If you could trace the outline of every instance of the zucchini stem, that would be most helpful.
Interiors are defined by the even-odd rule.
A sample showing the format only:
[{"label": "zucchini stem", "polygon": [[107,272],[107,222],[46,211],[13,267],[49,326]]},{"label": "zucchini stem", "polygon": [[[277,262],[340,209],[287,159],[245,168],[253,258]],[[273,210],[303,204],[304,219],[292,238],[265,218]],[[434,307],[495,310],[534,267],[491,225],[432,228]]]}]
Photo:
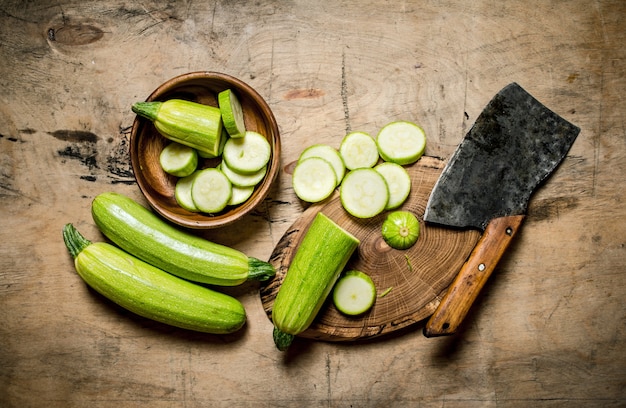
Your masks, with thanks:
[{"label": "zucchini stem", "polygon": [[131,108],[133,112],[140,116],[150,120],[151,121],[155,121],[160,108],[163,102],[138,102],[133,104]]},{"label": "zucchini stem", "polygon": [[260,281],[265,281],[274,276],[275,274],[275,268],[269,263],[258,259],[253,257],[248,257],[249,273],[249,279]]},{"label": "zucchini stem", "polygon": [[88,240],[78,232],[76,228],[70,223],[69,223],[64,226],[63,231],[63,239],[66,246],[69,252],[74,260],[82,250],[88,246],[91,245],[91,241]]},{"label": "zucchini stem", "polygon": [[291,334],[285,333],[278,329],[279,328],[274,327],[273,332],[273,339],[275,344],[279,351],[286,351],[289,347],[293,341],[295,336]]}]

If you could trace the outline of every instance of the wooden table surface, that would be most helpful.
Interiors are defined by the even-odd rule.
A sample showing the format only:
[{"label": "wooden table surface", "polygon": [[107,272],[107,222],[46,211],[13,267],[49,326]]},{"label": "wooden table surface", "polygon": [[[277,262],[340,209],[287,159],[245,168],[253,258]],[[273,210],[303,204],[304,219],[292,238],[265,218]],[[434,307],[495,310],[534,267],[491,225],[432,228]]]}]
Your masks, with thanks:
[{"label": "wooden table surface", "polygon": [[[621,0],[517,1],[323,1],[191,2],[61,0],[56,2],[7,0],[0,5],[0,309],[0,407],[487,407],[626,406],[626,46],[626,2]],[[272,341],[272,326],[262,309],[258,284],[248,283],[229,291],[243,302],[249,316],[245,329],[235,335],[219,336],[186,332],[133,316],[88,289],[77,275],[60,236],[64,223],[72,222],[91,240],[103,240],[90,217],[90,202],[99,192],[116,191],[145,202],[134,180],[128,154],[132,102],[144,99],[162,82],[174,76],[203,69],[230,73],[256,88],[273,110],[281,130],[283,166],[275,189],[256,212],[232,227],[205,233],[206,237],[266,260],[285,231],[304,210],[290,186],[290,166],[304,146],[320,141],[336,146],[348,130],[373,132],[392,120],[405,119],[421,124],[428,134],[427,155],[448,158],[492,95],[514,80],[549,107],[581,128],[581,133],[561,166],[531,200],[526,222],[456,336],[431,339],[422,336],[423,321],[393,335],[362,343],[337,343],[299,339],[288,353],[279,353]]]}]

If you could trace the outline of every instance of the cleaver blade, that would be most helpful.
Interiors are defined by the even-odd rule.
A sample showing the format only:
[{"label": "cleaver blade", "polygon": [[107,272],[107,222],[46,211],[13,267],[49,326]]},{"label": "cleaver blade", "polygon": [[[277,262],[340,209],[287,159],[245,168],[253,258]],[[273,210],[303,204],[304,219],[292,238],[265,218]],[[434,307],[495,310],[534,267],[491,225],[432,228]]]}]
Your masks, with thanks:
[{"label": "cleaver blade", "polygon": [[546,107],[516,83],[511,83],[498,92],[486,106],[449,160],[432,191],[424,215],[425,222],[456,228],[474,228],[482,231],[481,238],[452,283],[437,308],[424,327],[424,336],[431,337],[454,334],[508,246],[522,224],[531,194],[554,170],[566,155],[581,130]]}]

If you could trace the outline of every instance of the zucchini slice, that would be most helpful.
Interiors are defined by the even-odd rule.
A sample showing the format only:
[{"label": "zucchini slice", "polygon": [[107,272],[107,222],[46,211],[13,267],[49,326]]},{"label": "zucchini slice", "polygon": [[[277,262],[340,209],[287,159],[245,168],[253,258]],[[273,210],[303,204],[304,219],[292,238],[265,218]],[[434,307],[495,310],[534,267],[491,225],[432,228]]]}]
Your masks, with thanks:
[{"label": "zucchini slice", "polygon": [[208,213],[216,213],[222,211],[228,204],[231,198],[232,192],[232,185],[228,178],[219,170],[215,168],[208,168],[198,172],[194,178],[191,190],[191,196],[194,203],[198,210]]},{"label": "zucchini slice", "polygon": [[356,217],[361,218],[370,218],[379,214],[385,210],[389,199],[389,190],[386,182],[383,176],[378,172],[371,168],[360,168],[351,171],[345,176],[340,189],[340,198],[342,205],[347,212]]},{"label": "zucchini slice", "polygon": [[395,209],[399,207],[405,202],[409,195],[411,190],[411,180],[407,171],[400,165],[390,162],[382,162],[373,168],[380,173],[386,181],[389,191],[389,199],[385,209],[388,210]]},{"label": "zucchini slice", "polygon": [[200,211],[193,201],[191,190],[195,177],[199,172],[197,171],[192,174],[188,176],[184,177],[178,179],[175,186],[175,198],[178,204],[184,209],[191,212],[198,212]]},{"label": "zucchini slice", "polygon": [[342,313],[349,316],[354,316],[361,315],[370,310],[374,304],[376,299],[376,287],[370,276],[358,270],[349,270],[342,275],[337,282],[333,290],[333,302],[336,308]]},{"label": "zucchini slice", "polygon": [[222,155],[227,164],[232,170],[245,174],[252,174],[257,172],[268,164],[271,156],[271,146],[267,139],[259,133],[252,131],[246,131],[244,137],[234,138],[229,138],[225,143]]},{"label": "zucchini slice", "polygon": [[240,173],[230,168],[226,162],[222,161],[220,164],[219,169],[224,173],[234,186],[242,187],[246,187],[255,186],[261,182],[265,176],[267,172],[267,166],[262,167],[261,169],[254,173],[246,174]]},{"label": "zucchini slice", "polygon": [[231,138],[239,138],[244,136],[246,132],[246,128],[244,120],[244,116],[240,101],[235,93],[231,89],[227,89],[218,93],[218,105],[222,115],[223,124]]},{"label": "zucchini slice", "polygon": [[198,154],[196,149],[176,142],[172,142],[164,147],[159,156],[159,161],[162,168],[166,173],[178,177],[185,177],[190,175],[197,169],[198,163]]},{"label": "zucchini slice", "polygon": [[405,165],[414,163],[422,156],[425,151],[426,143],[426,138],[424,130],[419,126],[413,123],[406,121],[396,121],[388,124],[381,129],[376,138],[376,142],[380,155],[385,161]]},{"label": "zucchini slice", "polygon": [[346,168],[342,158],[338,151],[334,148],[325,144],[315,144],[305,149],[299,156],[298,163],[311,157],[319,157],[329,162],[332,166],[336,174],[336,186],[340,184],[344,177]]},{"label": "zucchini slice", "polygon": [[329,197],[336,187],[336,174],[331,164],[323,158],[317,157],[310,157],[298,163],[294,169],[292,177],[292,185],[296,194],[301,200],[312,203],[319,202]]},{"label": "zucchini slice", "polygon": [[375,141],[368,133],[358,131],[349,133],[344,137],[340,145],[339,152],[347,169],[352,170],[360,168],[371,168],[378,162],[379,156],[378,148]]},{"label": "zucchini slice", "polygon": [[241,187],[232,185],[232,193],[228,205],[232,206],[241,204],[250,198],[254,191],[254,186]]}]

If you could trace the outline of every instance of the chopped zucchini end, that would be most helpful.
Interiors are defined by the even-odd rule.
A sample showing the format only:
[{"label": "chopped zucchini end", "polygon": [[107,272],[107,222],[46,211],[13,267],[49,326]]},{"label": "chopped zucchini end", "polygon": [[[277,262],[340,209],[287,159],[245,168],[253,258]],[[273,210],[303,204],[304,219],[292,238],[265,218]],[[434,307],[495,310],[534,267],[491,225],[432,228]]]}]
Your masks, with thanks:
[{"label": "chopped zucchini end", "polygon": [[418,219],[409,211],[402,211],[398,210],[390,213],[382,224],[381,230],[382,236],[386,243],[393,248],[401,250],[408,249],[416,243],[420,233],[420,227]]},{"label": "chopped zucchini end", "polygon": [[269,279],[275,275],[275,268],[269,263],[258,259],[253,257],[248,257],[249,273],[249,278],[253,280],[261,281],[265,281]]},{"label": "chopped zucchini end", "polygon": [[291,334],[284,333],[279,329],[275,327],[273,330],[273,339],[276,346],[280,351],[286,351],[292,343],[295,336]]}]

